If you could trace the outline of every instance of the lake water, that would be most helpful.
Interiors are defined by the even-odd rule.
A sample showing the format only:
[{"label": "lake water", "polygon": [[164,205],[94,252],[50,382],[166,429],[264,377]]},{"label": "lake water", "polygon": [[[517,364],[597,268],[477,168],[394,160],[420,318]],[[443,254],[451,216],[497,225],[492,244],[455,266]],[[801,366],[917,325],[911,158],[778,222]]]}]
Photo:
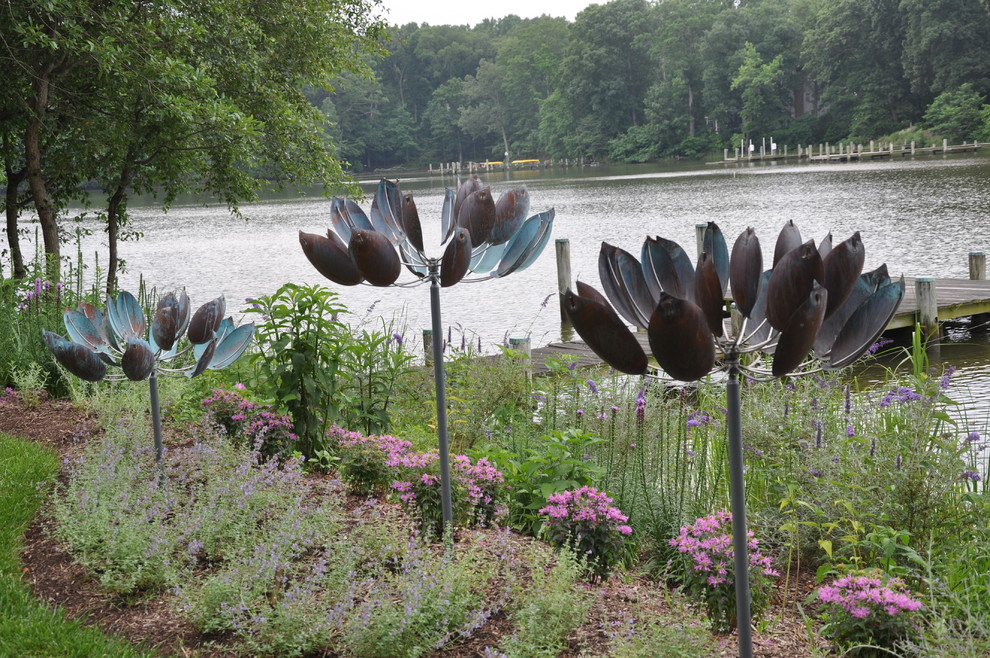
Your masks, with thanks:
[{"label": "lake water", "polygon": [[[497,193],[518,185],[528,186],[533,213],[552,208],[556,210],[553,238],[569,238],[573,275],[599,288],[596,260],[603,240],[637,254],[647,233],[676,240],[692,255],[695,251],[695,224],[716,220],[730,245],[747,226],[754,226],[768,255],[784,222],[794,220],[805,238],[821,239],[829,230],[839,242],[859,229],[866,247],[866,269],[886,262],[892,275],[967,278],[969,251],[990,251],[990,156],[969,154],[864,163],[772,164],[732,167],[698,164],[611,166],[487,173],[481,177]],[[127,264],[121,286],[134,290],[139,274],[161,291],[186,286],[194,306],[225,293],[230,311],[238,312],[246,298],[271,293],[285,282],[326,284],[338,291],[357,321],[397,320],[411,339],[430,325],[428,285],[409,289],[337,286],[322,278],[302,255],[297,231],[323,233],[329,224],[329,201],[321,197],[284,196],[243,207],[247,221],[231,217],[223,207],[182,199],[166,215],[152,205],[131,204],[131,227],[145,234],[140,241],[122,243],[120,252]],[[535,347],[560,338],[553,242],[532,268],[501,280],[461,284],[442,291],[443,324],[490,349],[508,334],[530,334]],[[964,324],[950,326],[940,359],[960,367],[955,384],[964,390],[970,423],[986,423],[990,401],[990,347],[985,330]],[[452,176],[409,176],[399,180],[404,192],[414,192],[429,253],[440,255],[440,213],[444,188],[458,185]],[[81,222],[96,232],[82,242],[87,261],[104,240],[95,219]],[[361,180],[365,190],[373,191],[378,179]]]}]

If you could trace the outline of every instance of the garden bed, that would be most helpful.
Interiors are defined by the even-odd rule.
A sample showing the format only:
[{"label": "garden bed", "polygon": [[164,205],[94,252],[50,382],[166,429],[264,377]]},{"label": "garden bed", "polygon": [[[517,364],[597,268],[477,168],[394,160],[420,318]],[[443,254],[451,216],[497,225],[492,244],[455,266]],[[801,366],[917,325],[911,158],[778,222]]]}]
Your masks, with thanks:
[{"label": "garden bed", "polygon": [[[65,610],[70,617],[81,619],[163,654],[212,656],[235,655],[241,650],[231,634],[203,634],[177,612],[171,596],[124,598],[105,591],[81,565],[77,564],[51,533],[51,518],[44,513],[32,524],[25,537],[25,548],[22,554],[23,574],[38,598]],[[607,655],[610,633],[629,630],[624,621],[635,613],[635,617],[672,615],[667,592],[661,584],[635,573],[621,573],[600,585],[581,585],[590,595],[591,605],[586,622],[570,634],[563,656]],[[68,403],[43,400],[31,406],[13,398],[0,403],[0,431],[49,445],[67,458],[93,437],[97,424],[90,414]],[[755,651],[758,656],[799,656],[812,654],[804,626],[793,607],[772,610],[767,624],[755,633]],[[436,655],[460,657],[484,655],[485,647],[494,647],[514,629],[506,614],[496,614],[469,639],[440,651]],[[473,542],[493,541],[496,530],[471,530],[458,533],[458,550],[464,550]],[[734,635],[714,635],[710,647],[711,655],[735,655]],[[804,600],[813,584],[810,577],[804,573],[793,585],[788,601]],[[317,496],[329,477],[309,474],[306,479]],[[512,535],[512,541],[522,544],[537,541],[520,535]],[[172,426],[172,441],[182,441]],[[696,623],[703,624],[703,615],[696,614]],[[684,610],[673,611],[683,617]]]}]

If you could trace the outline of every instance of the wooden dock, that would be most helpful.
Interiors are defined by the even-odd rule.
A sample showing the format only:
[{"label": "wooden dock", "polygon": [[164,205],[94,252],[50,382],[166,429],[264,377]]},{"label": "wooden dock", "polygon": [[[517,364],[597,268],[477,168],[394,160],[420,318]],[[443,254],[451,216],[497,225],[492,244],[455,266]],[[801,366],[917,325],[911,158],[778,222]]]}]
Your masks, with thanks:
[{"label": "wooden dock", "polygon": [[845,162],[925,155],[945,155],[955,153],[974,152],[987,145],[975,141],[971,144],[949,145],[946,139],[941,146],[917,147],[914,142],[897,145],[891,142],[884,144],[871,143],[867,145],[859,144],[824,144],[803,146],[799,145],[795,151],[789,151],[788,147],[768,152],[761,148],[759,152],[748,154],[742,153],[737,147],[735,157],[729,156],[729,149],[724,149],[723,160],[705,163],[710,165],[721,164],[739,164],[781,161],[785,163],[790,160],[814,162]]},{"label": "wooden dock", "polygon": [[[937,322],[990,313],[990,280],[934,279],[934,297],[937,301]],[[532,365],[534,374],[542,374],[548,371],[546,364],[547,358],[568,355],[575,358],[579,367],[601,366],[604,362],[581,340],[568,340],[553,343],[532,350]],[[887,330],[911,328],[921,320],[922,313],[918,303],[918,283],[916,279],[905,277],[905,295],[895,315],[888,325]],[[636,336],[649,355],[650,351],[646,332],[637,332]],[[931,284],[929,280],[922,278],[922,283]],[[927,294],[923,286],[922,299]]]}]

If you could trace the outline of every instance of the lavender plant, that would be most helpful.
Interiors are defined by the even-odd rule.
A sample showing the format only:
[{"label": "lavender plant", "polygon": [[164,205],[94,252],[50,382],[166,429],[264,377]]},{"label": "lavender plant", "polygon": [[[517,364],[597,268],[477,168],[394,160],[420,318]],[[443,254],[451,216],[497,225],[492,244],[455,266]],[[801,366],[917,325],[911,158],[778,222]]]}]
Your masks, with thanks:
[{"label": "lavender plant", "polygon": [[911,596],[911,592],[902,580],[888,577],[880,570],[853,572],[819,588],[816,593],[823,606],[824,625],[821,630],[823,636],[833,640],[846,655],[877,655],[876,647],[892,650],[898,641],[909,638],[920,630],[918,615],[912,614],[922,609],[922,603]]},{"label": "lavender plant", "polygon": [[633,530],[627,523],[628,517],[617,508],[611,506],[612,498],[592,487],[585,487],[553,494],[548,497],[548,505],[540,510],[540,515],[546,518],[543,530],[544,537],[557,548],[566,546],[586,561],[593,578],[603,580],[607,578],[613,567],[623,561],[628,554],[626,547]]},{"label": "lavender plant", "polygon": [[[721,511],[712,515],[697,519],[694,524],[682,527],[678,536],[670,540],[670,545],[676,548],[680,556],[677,569],[682,591],[704,607],[715,630],[726,631],[736,628],[736,605],[734,589],[734,569],[731,527],[732,517],[728,511]],[[773,585],[773,578],[779,576],[779,572],[773,568],[771,558],[762,554],[754,532],[750,530],[748,543],[750,566],[751,606],[753,617],[758,618],[767,609]]]},{"label": "lavender plant", "polygon": [[590,608],[590,595],[580,587],[578,580],[586,565],[572,552],[567,549],[557,552],[555,564],[550,562],[551,557],[546,554],[533,553],[529,560],[533,566],[531,582],[519,583],[520,588],[516,593],[516,601],[509,615],[515,625],[515,632],[499,645],[498,652],[487,649],[485,656],[503,656],[507,658],[551,657],[559,655],[566,645],[567,638],[584,620]]}]

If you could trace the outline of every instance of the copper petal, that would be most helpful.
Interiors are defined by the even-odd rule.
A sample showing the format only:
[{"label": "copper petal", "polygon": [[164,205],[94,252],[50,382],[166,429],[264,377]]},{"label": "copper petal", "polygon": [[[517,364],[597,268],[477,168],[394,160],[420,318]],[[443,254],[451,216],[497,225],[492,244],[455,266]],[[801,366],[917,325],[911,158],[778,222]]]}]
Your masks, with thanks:
[{"label": "copper petal", "polygon": [[106,375],[106,365],[97,355],[84,345],[68,341],[55,333],[43,330],[42,335],[44,342],[57,361],[72,374],[86,381],[99,381]]},{"label": "copper petal", "polygon": [[464,277],[468,270],[470,264],[472,248],[472,242],[470,233],[462,227],[455,228],[453,239],[448,243],[441,262],[440,273],[440,287],[448,287],[456,284]]},{"label": "copper petal", "polygon": [[790,372],[800,365],[811,349],[824,317],[828,294],[823,287],[815,287],[809,294],[808,299],[795,311],[782,331],[774,353],[772,373],[775,377],[780,377]]},{"label": "copper petal", "polygon": [[359,284],[363,279],[361,272],[354,263],[349,254],[338,242],[317,234],[304,233],[300,230],[299,235],[300,245],[307,258],[317,271],[325,277],[338,284],[350,286]]},{"label": "copper petal", "polygon": [[799,230],[792,220],[789,220],[782,229],[779,234],[775,245],[773,263],[774,268],[784,255],[802,244],[801,235]]},{"label": "copper petal", "polygon": [[795,311],[806,301],[816,281],[823,282],[823,266],[814,242],[809,241],[787,252],[774,267],[767,285],[767,309],[766,316],[771,326],[782,331]]},{"label": "copper petal", "polygon": [[757,236],[753,228],[749,227],[740,234],[733,247],[729,268],[730,287],[733,300],[739,310],[744,317],[749,317],[758,297],[762,278],[762,250]]},{"label": "copper petal", "polygon": [[395,249],[385,235],[374,231],[356,230],[352,234],[348,249],[351,257],[364,279],[373,285],[381,287],[389,286],[396,281],[401,273],[401,262]]},{"label": "copper petal", "polygon": [[593,352],[618,371],[629,374],[638,375],[646,372],[648,363],[647,356],[635,337],[611,307],[598,301],[602,296],[596,293],[593,297],[580,297],[568,288],[564,297],[564,310],[578,334],[583,338]]},{"label": "copper petal", "polygon": [[660,367],[672,377],[682,381],[695,381],[709,373],[714,365],[715,357],[714,342],[704,312],[693,302],[673,297],[666,293],[661,293],[660,300],[651,318],[648,331],[650,347]]},{"label": "copper petal", "polygon": [[723,323],[724,297],[714,259],[708,252],[702,252],[695,275],[695,302],[705,315],[711,333],[720,338],[724,333]]},{"label": "copper petal", "polygon": [[828,292],[828,306],[826,310],[826,318],[837,310],[852,291],[862,271],[865,260],[865,249],[858,231],[848,239],[833,247],[827,256],[823,258],[824,285]]}]

